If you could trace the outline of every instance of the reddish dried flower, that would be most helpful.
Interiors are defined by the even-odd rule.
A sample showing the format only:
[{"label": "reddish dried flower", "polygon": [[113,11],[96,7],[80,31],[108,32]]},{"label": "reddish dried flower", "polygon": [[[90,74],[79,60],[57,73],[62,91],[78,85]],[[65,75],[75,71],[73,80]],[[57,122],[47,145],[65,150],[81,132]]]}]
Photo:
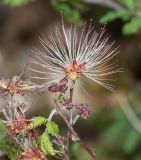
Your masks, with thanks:
[{"label": "reddish dried flower", "polygon": [[12,132],[16,134],[25,132],[28,128],[29,123],[27,119],[21,119],[17,120],[13,120],[11,126],[11,128]]},{"label": "reddish dried flower", "polygon": [[16,134],[25,132],[27,129],[29,124],[29,120],[25,118],[24,114],[21,112],[20,108],[16,108],[17,112],[17,119],[12,120],[11,125],[10,124],[12,132]]},{"label": "reddish dried flower", "polygon": [[67,86],[68,80],[65,78],[63,79],[58,83],[55,83],[48,87],[49,91],[52,92],[58,92],[65,93],[68,87]]},{"label": "reddish dried flower", "polygon": [[64,69],[66,76],[70,78],[70,79],[74,81],[78,78],[82,76],[85,70],[85,63],[80,63],[75,60],[74,60],[69,63],[71,64],[67,64],[69,65]]},{"label": "reddish dried flower", "polygon": [[76,109],[77,109],[77,112],[82,118],[87,119],[88,119],[90,114],[90,110],[88,109],[88,105],[86,104],[79,104]]},{"label": "reddish dried flower", "polygon": [[24,149],[24,151],[20,156],[18,159],[19,160],[42,160],[40,159],[44,160],[48,160],[45,156],[40,150],[39,148],[35,147],[30,147],[32,148],[28,148]]},{"label": "reddish dried flower", "polygon": [[36,86],[31,83],[32,82],[26,81],[22,81],[20,77],[16,76],[12,76],[14,77],[11,79],[4,79],[0,81],[0,87],[2,87],[2,88],[6,94],[10,93],[12,95],[17,93],[22,94],[24,94],[24,91],[33,89],[33,88]]},{"label": "reddish dried flower", "polygon": [[32,129],[34,130],[30,130],[28,134],[28,137],[30,137],[30,140],[37,140],[39,136],[39,134],[38,130]]},{"label": "reddish dried flower", "polygon": [[0,84],[1,92],[5,100],[6,104],[6,106],[2,107],[2,111],[4,114],[7,120],[13,120],[18,119],[17,116],[17,108],[19,107],[22,113],[25,113],[27,109],[31,106],[31,102],[32,98],[31,93],[32,89],[35,88],[35,85],[28,81],[22,81],[19,76],[15,76],[10,80],[11,79],[4,80],[0,80]]}]

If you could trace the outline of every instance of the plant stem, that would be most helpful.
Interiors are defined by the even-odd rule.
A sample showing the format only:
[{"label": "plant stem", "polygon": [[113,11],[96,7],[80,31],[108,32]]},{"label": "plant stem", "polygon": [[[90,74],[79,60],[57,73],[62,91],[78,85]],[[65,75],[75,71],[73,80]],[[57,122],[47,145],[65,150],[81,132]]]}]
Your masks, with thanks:
[{"label": "plant stem", "polygon": [[57,109],[53,109],[50,114],[48,118],[48,121],[52,121],[51,120],[54,115],[54,113],[55,115],[57,111],[55,110]]},{"label": "plant stem", "polygon": [[77,141],[78,143],[79,141],[79,143],[89,154],[92,158],[94,160],[96,160],[96,156],[95,152],[94,152],[83,142],[75,131],[74,129],[69,123],[67,119],[64,115],[59,105],[55,99],[54,101],[56,105],[56,108],[59,114],[62,118],[66,124],[70,132],[76,137]]},{"label": "plant stem", "polygon": [[[70,159],[69,156],[69,144],[70,140],[69,142],[70,137],[70,133],[69,128],[67,132],[67,137],[65,149],[65,160],[69,160]],[[69,96],[70,103],[72,103],[73,97],[73,85],[72,88],[70,90],[70,98]],[[70,116],[69,123],[68,121],[69,125],[71,125],[72,121],[72,116]]]}]

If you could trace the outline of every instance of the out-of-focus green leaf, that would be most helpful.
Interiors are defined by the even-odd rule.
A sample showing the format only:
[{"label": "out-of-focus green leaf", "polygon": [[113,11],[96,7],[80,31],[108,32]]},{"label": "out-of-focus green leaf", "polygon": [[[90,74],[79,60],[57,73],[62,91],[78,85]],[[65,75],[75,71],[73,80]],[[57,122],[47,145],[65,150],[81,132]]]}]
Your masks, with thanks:
[{"label": "out-of-focus green leaf", "polygon": [[78,160],[79,152],[79,144],[75,142],[72,142],[70,145],[70,151],[71,159],[76,160]]},{"label": "out-of-focus green leaf", "polygon": [[7,156],[10,160],[16,160],[16,151],[14,147],[15,146],[13,146],[9,143],[7,138],[6,135],[7,127],[4,125],[6,124],[0,123],[0,150],[2,150]]},{"label": "out-of-focus green leaf", "polygon": [[[78,7],[78,4],[74,3],[71,1],[64,1],[56,0],[52,0],[52,4],[55,8],[56,10],[63,14],[64,17],[70,22],[76,24],[81,25],[83,22],[81,18],[80,12],[79,8],[76,7],[76,4]],[[72,5],[75,4],[74,6]]]},{"label": "out-of-focus green leaf", "polygon": [[59,102],[61,103],[64,102],[65,98],[63,94],[60,92],[59,92],[55,94],[55,99]]},{"label": "out-of-focus green leaf", "polygon": [[125,140],[124,143],[122,147],[123,147],[124,151],[126,151],[126,153],[130,153],[136,149],[136,147],[139,143],[141,137],[139,133],[137,133],[133,128],[132,131],[131,129],[129,133],[128,131],[126,138],[125,136]]},{"label": "out-of-focus green leaf", "polygon": [[58,126],[55,122],[51,121],[50,120],[47,124],[48,133],[52,135],[53,136],[57,137],[59,134],[59,130]]},{"label": "out-of-focus green leaf", "polygon": [[140,134],[135,131],[130,124],[124,115],[120,110],[115,111],[117,112],[113,112],[114,121],[111,124],[108,128],[105,133],[106,133],[106,137],[108,137],[108,140],[112,140],[113,141],[114,139],[115,143],[117,142],[120,146],[120,147],[124,152],[129,154],[134,152],[138,146],[140,141]]},{"label": "out-of-focus green leaf", "polygon": [[54,155],[55,155],[55,151],[51,142],[49,138],[49,135],[45,132],[44,132],[41,137],[40,143],[41,149],[45,154]]},{"label": "out-of-focus green leaf", "polygon": [[11,7],[15,7],[20,6],[25,4],[29,1],[31,0],[3,0],[3,3],[11,6]]},{"label": "out-of-focus green leaf", "polygon": [[135,0],[118,0],[121,4],[125,5],[129,10],[133,10],[135,7]]},{"label": "out-of-focus green leaf", "polygon": [[123,33],[126,35],[134,34],[135,33],[141,29],[141,17],[133,17],[129,22],[124,25],[123,29]]},{"label": "out-of-focus green leaf", "polygon": [[119,137],[121,137],[124,126],[125,126],[124,123],[120,122],[116,122],[114,123],[108,128],[106,132],[106,136],[110,139],[113,140],[117,139],[117,135]]},{"label": "out-of-focus green leaf", "polygon": [[135,154],[133,160],[140,160],[141,156],[140,152],[139,154],[138,152],[136,155]]},{"label": "out-of-focus green leaf", "polygon": [[131,14],[129,14],[131,13],[126,10],[118,10],[116,11],[111,11],[106,14],[100,19],[100,23],[103,23],[115,20],[115,19],[120,18],[124,20],[124,21],[129,19]]}]

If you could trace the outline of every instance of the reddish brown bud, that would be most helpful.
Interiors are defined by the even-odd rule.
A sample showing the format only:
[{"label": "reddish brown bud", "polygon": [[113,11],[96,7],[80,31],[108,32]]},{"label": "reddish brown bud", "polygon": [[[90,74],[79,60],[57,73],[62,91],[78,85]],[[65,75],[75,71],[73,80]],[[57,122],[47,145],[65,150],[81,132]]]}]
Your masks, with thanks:
[{"label": "reddish brown bud", "polygon": [[44,154],[38,149],[40,148],[34,147],[30,148],[28,148],[24,150],[24,151],[20,156],[18,159],[19,160],[42,160],[40,159],[44,160],[48,160],[49,159],[45,158]]},{"label": "reddish brown bud", "polygon": [[58,92],[65,93],[68,87],[67,86],[68,80],[65,78],[63,79],[58,83],[55,83],[48,87],[48,90],[51,92]]},{"label": "reddish brown bud", "polygon": [[85,119],[88,119],[90,114],[90,111],[87,104],[79,104],[77,107],[77,111],[80,116]]}]

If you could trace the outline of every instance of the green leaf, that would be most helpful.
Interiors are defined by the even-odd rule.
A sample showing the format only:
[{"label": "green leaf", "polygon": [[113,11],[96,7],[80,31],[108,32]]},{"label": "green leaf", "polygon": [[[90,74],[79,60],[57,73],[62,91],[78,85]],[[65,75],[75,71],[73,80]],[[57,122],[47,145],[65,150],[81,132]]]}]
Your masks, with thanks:
[{"label": "green leaf", "polygon": [[44,132],[41,137],[40,143],[41,149],[45,154],[54,155],[55,155],[55,151],[51,142],[49,138],[49,135],[45,132]]},{"label": "green leaf", "polygon": [[111,11],[106,14],[100,19],[100,23],[103,23],[115,20],[115,19],[120,18],[124,20],[124,21],[129,19],[131,15],[130,12],[129,12],[126,10],[119,10],[115,11]]},{"label": "green leaf", "polygon": [[76,8],[70,4],[69,5],[69,1],[65,2],[67,1],[64,1],[52,0],[52,4],[57,11],[61,12],[66,19],[70,22],[78,25],[81,25],[83,22],[81,19],[80,11]]},{"label": "green leaf", "polygon": [[25,4],[30,0],[3,0],[4,4],[9,5],[12,7],[15,7],[20,6]]},{"label": "green leaf", "polygon": [[118,136],[119,137],[122,137],[122,132],[125,126],[125,123],[122,123],[122,121],[118,121],[116,122],[115,122],[110,126],[108,128],[105,133],[106,133],[107,138],[111,140],[116,140]]},{"label": "green leaf", "polygon": [[135,33],[141,29],[141,17],[136,17],[132,18],[129,22],[125,24],[122,31],[123,31],[123,34],[127,35],[134,34]]},{"label": "green leaf", "polygon": [[130,18],[131,15],[130,12],[129,12],[126,10],[120,10],[116,11],[112,11],[108,12],[105,16],[101,18],[101,22],[104,23],[102,22],[112,21],[118,18],[120,18],[124,20],[124,21]]},{"label": "green leaf", "polygon": [[59,134],[59,130],[58,126],[55,122],[51,121],[50,120],[47,124],[48,133],[52,135],[53,136],[57,137]]},{"label": "green leaf", "polygon": [[140,140],[140,134],[138,133],[133,129],[131,129],[129,133],[128,131],[127,137],[126,135],[125,140],[122,146],[124,150],[126,153],[130,153],[134,151],[138,145]]},{"label": "green leaf", "polygon": [[39,116],[34,118],[33,119],[30,124],[30,128],[36,128],[40,126],[45,124],[47,121],[47,119],[43,117]]},{"label": "green leaf", "polygon": [[78,143],[74,142],[71,142],[70,145],[70,151],[71,159],[76,160],[78,160],[79,155],[79,151],[80,147]]},{"label": "green leaf", "polygon": [[7,128],[5,124],[1,123],[0,124],[0,150],[1,150],[6,154],[9,159],[10,160],[15,160],[16,158],[16,150],[15,146],[11,145],[9,142],[7,137],[6,136],[7,132]]},{"label": "green leaf", "polygon": [[65,98],[63,94],[59,92],[55,94],[55,99],[59,102],[61,103],[64,102]]},{"label": "green leaf", "polygon": [[135,7],[135,0],[118,0],[121,4],[125,5],[129,10],[133,10]]}]

